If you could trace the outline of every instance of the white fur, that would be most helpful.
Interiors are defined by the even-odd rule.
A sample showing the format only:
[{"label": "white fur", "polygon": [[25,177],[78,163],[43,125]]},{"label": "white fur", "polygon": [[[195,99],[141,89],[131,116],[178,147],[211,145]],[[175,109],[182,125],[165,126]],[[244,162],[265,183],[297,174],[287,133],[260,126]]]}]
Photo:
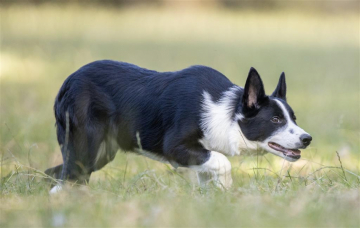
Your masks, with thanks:
[{"label": "white fur", "polygon": [[57,185],[53,187],[49,192],[50,195],[56,194],[57,193],[61,191],[62,191],[62,186],[61,185]]},{"label": "white fur", "polygon": [[[277,131],[271,136],[264,141],[265,142],[260,143],[260,146],[271,153],[272,153],[285,159],[290,161],[294,161],[297,160],[286,156],[282,153],[271,148],[268,145],[269,142],[273,142],[278,144],[286,148],[291,149],[296,149],[302,144],[300,140],[300,136],[303,134],[309,134],[306,132],[301,128],[295,124],[284,105],[278,100],[274,99],[279,106],[283,112],[285,118],[287,122],[286,125]],[[293,133],[290,133],[291,128],[293,131]]]},{"label": "white fur", "polygon": [[218,102],[214,102],[211,96],[208,92],[204,91],[203,98],[201,120],[201,127],[204,133],[204,137],[198,141],[207,149],[212,151],[216,151],[230,156],[239,155],[242,149],[257,149],[257,144],[246,139],[242,133],[237,120],[244,117],[240,114],[234,117],[232,115],[234,111],[233,103],[237,96],[236,92],[242,88],[237,86],[233,86],[221,96]]},{"label": "white fur", "polygon": [[192,166],[188,167],[198,172],[198,179],[201,185],[204,185],[212,181],[214,181],[214,182],[218,187],[227,189],[231,187],[232,183],[231,170],[231,164],[229,160],[222,154],[214,151],[211,151],[209,160],[204,163],[204,164],[196,166]]}]

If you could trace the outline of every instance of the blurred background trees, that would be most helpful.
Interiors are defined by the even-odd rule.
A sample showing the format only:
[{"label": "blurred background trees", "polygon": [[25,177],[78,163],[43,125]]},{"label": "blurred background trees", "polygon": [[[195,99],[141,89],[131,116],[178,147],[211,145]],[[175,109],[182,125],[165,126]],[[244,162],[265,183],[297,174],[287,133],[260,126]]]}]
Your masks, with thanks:
[{"label": "blurred background trees", "polygon": [[355,11],[359,10],[359,1],[355,0],[333,1],[313,1],[299,0],[295,1],[273,0],[189,0],[119,0],[1,0],[0,4],[4,5],[15,4],[46,4],[50,3],[57,4],[67,4],[72,3],[89,5],[90,4],[94,5],[99,4],[103,6],[116,7],[121,7],[141,5],[173,6],[175,5],[179,6],[183,5],[190,6],[213,6],[234,9],[259,9],[270,10],[274,8],[302,8],[305,10],[317,10],[334,12],[335,11]]}]

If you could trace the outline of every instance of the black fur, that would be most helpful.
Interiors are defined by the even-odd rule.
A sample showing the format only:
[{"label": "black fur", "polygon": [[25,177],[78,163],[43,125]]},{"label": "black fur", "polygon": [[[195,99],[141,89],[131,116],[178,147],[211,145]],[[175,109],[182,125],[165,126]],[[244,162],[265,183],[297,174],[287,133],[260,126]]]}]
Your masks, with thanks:
[{"label": "black fur", "polygon": [[[203,163],[209,158],[209,152],[200,145],[199,140],[203,134],[199,126],[200,110],[200,105],[202,101],[202,94],[204,90],[208,91],[215,100],[220,98],[221,94],[233,85],[225,76],[213,69],[203,66],[195,66],[176,72],[166,72],[162,73],[142,68],[131,64],[107,60],[93,62],[84,66],[67,78],[61,88],[56,98],[54,107],[56,122],[58,141],[62,148],[64,166],[62,170],[61,179],[77,180],[81,183],[88,181],[91,173],[101,168],[114,158],[117,148],[110,148],[106,150],[107,157],[95,164],[95,159],[101,143],[105,141],[108,145],[111,139],[115,139],[119,147],[125,151],[133,151],[139,147],[136,136],[138,131],[142,148],[168,160],[173,164],[181,166],[198,165]],[[66,132],[67,122],[70,129]]]},{"label": "black fur", "polygon": [[271,96],[276,97],[282,99],[286,101],[286,87],[285,74],[286,73],[282,72],[281,76],[280,76],[278,84],[275,90],[272,94]]},{"label": "black fur", "polygon": [[271,117],[277,116],[284,120],[283,111],[277,106],[275,101],[270,99],[267,97],[263,102],[261,107],[255,116],[247,117],[243,119],[238,121],[239,124],[243,133],[246,138],[252,141],[263,141],[271,135],[272,133],[281,128],[287,123],[284,121],[280,124],[275,124],[270,121]]}]

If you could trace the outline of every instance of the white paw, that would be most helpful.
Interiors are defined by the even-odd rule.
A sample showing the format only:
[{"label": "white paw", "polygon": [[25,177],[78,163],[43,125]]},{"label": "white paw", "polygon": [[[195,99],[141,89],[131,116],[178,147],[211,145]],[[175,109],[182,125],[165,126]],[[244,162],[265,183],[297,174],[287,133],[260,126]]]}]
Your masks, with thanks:
[{"label": "white paw", "polygon": [[51,195],[55,194],[61,191],[62,190],[62,186],[61,185],[57,185],[53,187],[49,192],[50,196]]},{"label": "white paw", "polygon": [[231,164],[229,160],[222,154],[217,152],[212,151],[209,160],[203,164],[199,166],[193,166],[189,168],[191,168],[197,171],[198,171],[198,179],[200,183],[200,185],[203,185],[213,181],[215,185],[222,189],[228,189],[230,188],[232,184],[231,169]]},{"label": "white paw", "polygon": [[232,185],[233,182],[231,174],[231,169],[230,171],[222,175],[219,175],[218,178],[218,183],[216,183],[218,187],[226,189],[229,189]]}]

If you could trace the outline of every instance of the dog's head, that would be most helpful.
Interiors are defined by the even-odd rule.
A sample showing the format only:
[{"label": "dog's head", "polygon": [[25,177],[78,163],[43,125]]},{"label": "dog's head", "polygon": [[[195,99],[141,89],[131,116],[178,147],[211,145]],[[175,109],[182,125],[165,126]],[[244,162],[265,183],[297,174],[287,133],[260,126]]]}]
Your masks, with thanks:
[{"label": "dog's head", "polygon": [[269,152],[292,162],[297,160],[301,157],[299,149],[305,149],[310,143],[312,139],[310,135],[297,125],[294,112],[286,101],[286,90],[285,73],[281,74],[278,84],[274,92],[269,96],[265,95],[264,87],[261,79],[257,71],[253,68],[251,68],[245,85],[244,92],[238,112],[241,113],[241,117],[238,121],[243,135],[249,140],[255,142],[263,149]]}]

